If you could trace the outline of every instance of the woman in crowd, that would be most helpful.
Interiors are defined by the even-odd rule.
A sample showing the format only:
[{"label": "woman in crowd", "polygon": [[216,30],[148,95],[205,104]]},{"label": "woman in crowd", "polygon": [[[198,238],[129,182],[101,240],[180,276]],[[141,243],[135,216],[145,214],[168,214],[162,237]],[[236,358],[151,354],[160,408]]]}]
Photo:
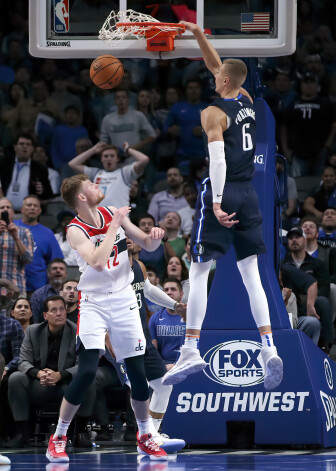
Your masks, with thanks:
[{"label": "woman in crowd", "polygon": [[25,332],[28,326],[33,323],[32,315],[32,311],[30,303],[25,297],[20,297],[15,300],[15,301],[12,307],[11,312],[11,316],[15,319],[19,321],[24,331]]},{"label": "woman in crowd", "polygon": [[188,298],[190,286],[189,283],[189,273],[187,268],[184,262],[180,257],[176,256],[171,256],[166,265],[165,271],[164,273],[163,280],[168,277],[173,277],[177,279],[181,282],[183,291],[183,297],[181,302],[186,303]]}]

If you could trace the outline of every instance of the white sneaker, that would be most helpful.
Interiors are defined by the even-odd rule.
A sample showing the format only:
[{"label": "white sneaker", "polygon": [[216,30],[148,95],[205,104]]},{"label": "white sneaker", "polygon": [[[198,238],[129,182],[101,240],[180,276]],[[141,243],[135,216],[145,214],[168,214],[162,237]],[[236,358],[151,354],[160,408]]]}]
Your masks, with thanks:
[{"label": "white sneaker", "polygon": [[264,371],[265,375],[264,380],[264,386],[266,390],[272,390],[276,388],[281,383],[283,376],[283,363],[280,357],[278,356],[276,346],[270,347],[262,347],[261,352],[262,359],[264,364]]},{"label": "white sneaker", "polygon": [[6,465],[11,464],[11,462],[9,458],[0,454],[0,465]]},{"label": "white sneaker", "polygon": [[165,451],[168,454],[176,453],[186,446],[186,444],[184,440],[171,438],[167,435],[158,433],[155,435],[153,435],[153,439],[159,447]]},{"label": "white sneaker", "polygon": [[184,380],[189,374],[193,374],[202,371],[206,366],[206,362],[201,358],[199,350],[183,345],[181,348],[181,353],[179,358],[177,362],[173,368],[166,373],[162,379],[162,384],[167,385],[173,385],[178,383]]}]

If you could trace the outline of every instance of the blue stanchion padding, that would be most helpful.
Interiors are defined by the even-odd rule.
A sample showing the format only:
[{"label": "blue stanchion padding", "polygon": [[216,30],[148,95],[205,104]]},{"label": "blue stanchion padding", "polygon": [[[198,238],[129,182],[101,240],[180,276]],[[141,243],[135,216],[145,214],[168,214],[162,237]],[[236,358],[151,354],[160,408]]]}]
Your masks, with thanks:
[{"label": "blue stanchion padding", "polygon": [[171,436],[184,439],[188,444],[219,445],[227,445],[227,421],[250,421],[255,423],[255,445],[315,445],[327,447],[335,446],[336,438],[335,381],[335,364],[302,332],[295,330],[280,330],[275,332],[275,341],[284,361],[284,380],[275,391],[265,391],[260,353],[261,346],[258,332],[250,330],[216,331],[207,330],[201,334],[201,353],[208,364],[204,372],[189,376],[184,382],[174,386],[169,405],[163,424],[163,431]]},{"label": "blue stanchion padding", "polygon": [[275,157],[274,118],[267,104],[261,98],[255,101],[257,129],[257,141],[254,184],[257,192],[264,223],[264,236],[267,252],[259,257],[259,269],[269,305],[275,344],[284,363],[284,380],[275,391],[265,391],[260,352],[261,347],[260,338],[251,313],[248,297],[237,268],[234,249],[218,260],[216,272],[208,300],[207,314],[201,334],[200,351],[207,364],[204,372],[189,376],[184,382],[174,386],[169,405],[163,424],[163,432],[175,437],[185,439],[188,444],[227,445],[227,421],[250,421],[255,423],[255,443],[262,445],[300,445],[305,444],[329,447],[336,446],[336,406],[335,393],[336,373],[334,363],[302,332],[291,329],[274,268],[274,238],[278,236],[274,230],[274,189]]}]

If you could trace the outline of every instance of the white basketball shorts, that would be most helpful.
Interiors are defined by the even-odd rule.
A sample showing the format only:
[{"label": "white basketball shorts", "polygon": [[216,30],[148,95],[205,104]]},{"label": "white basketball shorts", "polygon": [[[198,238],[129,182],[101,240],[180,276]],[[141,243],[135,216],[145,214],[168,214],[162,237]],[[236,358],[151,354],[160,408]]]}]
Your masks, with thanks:
[{"label": "white basketball shorts", "polygon": [[77,334],[86,349],[99,349],[103,354],[105,351],[105,336],[108,331],[111,342],[115,353],[117,362],[121,362],[126,358],[145,354],[146,342],[142,327],[136,296],[133,289],[130,284],[128,287],[118,292],[105,294],[83,291],[79,291],[79,314],[77,328]]}]

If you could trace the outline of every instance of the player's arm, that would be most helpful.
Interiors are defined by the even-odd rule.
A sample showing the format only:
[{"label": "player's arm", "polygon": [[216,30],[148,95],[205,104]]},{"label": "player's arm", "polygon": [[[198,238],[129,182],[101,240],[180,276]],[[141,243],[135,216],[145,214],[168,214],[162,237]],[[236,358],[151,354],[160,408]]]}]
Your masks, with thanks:
[{"label": "player's arm", "polygon": [[218,71],[222,64],[220,57],[217,52],[208,40],[204,34],[199,26],[193,23],[188,22],[184,21],[180,21],[180,23],[184,24],[187,30],[193,33],[198,43],[201,50],[204,61],[206,66],[214,76]]},{"label": "player's arm", "polygon": [[69,227],[67,235],[69,243],[91,267],[100,272],[104,269],[113,250],[114,245],[117,232],[119,227],[131,209],[127,207],[123,207],[118,209],[113,208],[113,219],[106,233],[106,235],[102,243],[97,247],[88,239],[82,230],[74,226]]},{"label": "player's arm", "polygon": [[159,246],[164,235],[164,230],[158,227],[153,227],[149,235],[146,234],[131,222],[128,218],[124,218],[122,225],[128,237],[143,248],[148,251],[155,251]]},{"label": "player's arm", "polygon": [[209,173],[212,191],[213,211],[220,224],[226,227],[230,227],[240,221],[232,221],[231,219],[236,213],[229,215],[221,209],[221,205],[226,177],[226,165],[223,133],[226,129],[227,125],[226,115],[223,111],[216,107],[211,106],[202,111],[201,118],[202,126],[208,138],[208,147],[210,160],[209,167]]},{"label": "player's arm", "polygon": [[134,167],[135,172],[139,175],[141,175],[144,169],[148,164],[150,160],[148,156],[138,150],[131,148],[127,142],[124,142],[123,145],[124,152],[131,156],[135,158],[136,160]]},{"label": "player's arm", "polygon": [[68,164],[75,172],[79,173],[83,173],[84,171],[84,164],[88,159],[96,154],[100,153],[106,146],[106,142],[98,142],[98,143],[94,145],[94,146],[80,154],[68,162]]},{"label": "player's arm", "polygon": [[149,280],[147,275],[147,271],[145,265],[140,261],[138,261],[142,271],[144,278],[145,283],[144,286],[144,293],[145,297],[154,303],[158,305],[174,311],[179,315],[185,319],[186,309],[186,304],[177,302],[167,295],[164,291],[157,287],[151,284]]}]

